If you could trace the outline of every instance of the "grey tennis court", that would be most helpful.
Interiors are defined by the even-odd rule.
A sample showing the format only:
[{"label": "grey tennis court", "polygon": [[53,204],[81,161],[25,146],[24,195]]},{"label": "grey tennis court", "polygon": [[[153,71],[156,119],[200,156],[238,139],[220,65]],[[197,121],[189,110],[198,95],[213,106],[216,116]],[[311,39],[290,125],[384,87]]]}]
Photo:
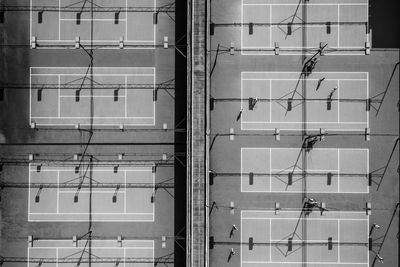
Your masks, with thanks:
[{"label": "grey tennis court", "polygon": [[301,215],[302,211],[286,211],[276,214],[272,211],[245,210],[241,211],[241,266],[289,266],[293,267],[305,265],[314,267],[319,266],[361,266],[365,267],[369,266],[368,232],[369,228],[369,216],[364,212],[325,212],[321,215],[319,211],[312,211],[305,220]]},{"label": "grey tennis court", "polygon": [[[369,127],[369,84],[368,73],[362,72],[314,72],[305,79],[302,73],[290,72],[241,72],[241,109],[243,109],[243,115],[241,119],[241,130],[272,130],[276,128],[284,130],[299,130],[304,126],[302,109],[305,104],[307,107],[305,115],[307,119],[306,124],[310,130],[327,129],[325,130],[362,131]],[[250,103],[251,99],[257,103]]]},{"label": "grey tennis court", "polygon": [[[116,263],[107,262],[106,258],[118,258],[122,261],[116,265],[127,267],[134,267],[132,266],[148,267],[153,266],[153,263],[131,263],[132,259],[152,259],[154,262],[154,252],[155,248],[153,240],[123,240],[117,237],[113,240],[93,240],[89,251],[86,239],[82,240],[75,237],[71,237],[70,240],[50,240],[33,241],[28,248],[27,254],[29,258],[41,259],[51,258],[60,262],[65,261],[69,261],[72,263],[65,263],[61,264],[57,263],[43,263],[39,266],[49,267],[50,266],[76,266],[77,261],[79,266],[90,266],[89,256],[91,256],[100,259],[104,259],[104,263],[98,262],[95,264],[103,267],[114,266]],[[28,261],[27,267],[31,267],[38,266],[37,263],[32,263]]]},{"label": "grey tennis court", "polygon": [[[275,55],[274,51],[251,51],[253,49],[271,49],[276,48],[286,50],[279,54],[301,55],[301,49],[305,48],[307,49],[320,47],[321,43],[326,44],[333,50],[347,50],[345,48],[360,49],[360,52],[354,51],[344,51],[328,53],[332,55],[345,54],[350,55],[365,54],[362,50],[366,47],[366,43],[370,42],[370,33],[368,20],[369,14],[367,0],[336,0],[308,1],[306,14],[302,12],[303,3],[295,0],[282,1],[272,0],[243,0],[241,7],[241,16],[243,25],[241,31],[241,45],[242,49],[249,49],[249,51],[242,51],[242,55]],[[305,34],[306,39],[302,38]]]},{"label": "grey tennis court", "polygon": [[[155,90],[156,74],[155,68],[143,68],[97,67],[93,68],[93,73],[87,73],[88,68],[80,67],[35,67],[30,69],[30,122],[40,126],[74,126],[78,125],[117,126],[121,125],[132,126],[138,126],[155,125],[156,103],[153,96]],[[93,100],[93,109],[90,107]]]},{"label": "grey tennis court", "polygon": [[[83,12],[85,5],[82,6],[83,2],[70,0],[60,0],[56,1],[44,0],[30,0],[30,6],[46,6],[48,10],[51,7],[59,11],[57,12],[43,10],[30,12],[30,36],[36,38],[36,41],[44,45],[48,45],[67,44],[74,45],[77,39],[83,45],[87,45],[91,43],[98,44],[106,43],[110,44],[114,44],[117,50],[121,39],[127,45],[143,45],[147,48],[155,45],[156,39],[156,24],[153,23],[153,12],[128,12],[128,7],[132,10],[141,8],[145,10],[151,7],[156,9],[156,0],[123,0],[111,1],[97,0],[93,1],[95,8],[104,10],[111,9],[115,12],[95,12],[92,19],[90,12]],[[64,12],[64,10],[75,8],[76,12]],[[93,30],[93,38],[91,36]],[[91,25],[93,22],[93,29]]]},{"label": "grey tennis court", "polygon": [[[315,148],[305,153],[299,148],[248,148],[241,147],[241,192],[268,193],[300,193],[305,190],[309,193],[330,193],[365,194],[369,193],[369,153],[368,149],[347,148]],[[307,161],[307,166],[302,167],[303,161],[297,159],[304,153]],[[306,179],[306,189],[302,186]]]},{"label": "grey tennis court", "polygon": [[[89,170],[88,166],[78,163],[74,166],[62,166],[58,167],[37,165],[31,164],[29,168],[29,184],[42,185],[29,188],[28,220],[33,222],[42,221],[87,221],[90,213],[93,221],[114,221],[131,222],[135,221],[154,222],[155,213],[153,197],[155,193],[155,174],[150,167],[130,167],[120,166],[115,162],[108,167],[96,166]],[[51,188],[46,188],[45,184],[57,184]],[[96,184],[107,185],[107,187],[96,187]],[[91,210],[88,209],[90,200],[92,204]]]}]

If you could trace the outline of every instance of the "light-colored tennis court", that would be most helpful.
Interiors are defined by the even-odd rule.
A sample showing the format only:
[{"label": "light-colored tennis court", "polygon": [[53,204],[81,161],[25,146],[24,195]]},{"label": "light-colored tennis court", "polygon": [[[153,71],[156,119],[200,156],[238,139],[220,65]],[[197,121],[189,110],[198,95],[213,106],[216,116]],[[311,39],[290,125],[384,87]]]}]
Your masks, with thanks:
[{"label": "light-colored tennis court", "polygon": [[[117,239],[113,240],[92,240],[90,249],[85,245],[87,240],[85,239],[74,242],[72,236],[70,240],[42,240],[34,241],[32,246],[28,247],[28,259],[32,258],[39,259],[54,259],[60,262],[56,263],[43,263],[41,264],[28,262],[28,267],[34,267],[38,266],[47,267],[52,267],[65,266],[69,267],[76,266],[79,259],[81,258],[81,262],[78,266],[89,266],[89,256],[91,256],[92,261],[95,266],[108,267],[120,266],[125,267],[148,267],[153,266],[154,258],[154,240],[121,240],[120,243]],[[102,260],[109,259],[119,259],[122,261],[132,259],[146,259],[150,262],[144,262],[140,263],[130,262],[125,263],[109,262],[103,263],[95,261],[98,259]],[[71,263],[66,263],[69,259]]]},{"label": "light-colored tennis court", "polygon": [[[292,267],[303,266],[306,262],[309,267],[327,266],[331,267],[340,266],[359,266],[365,267],[369,266],[369,251],[368,242],[369,218],[365,212],[325,212],[321,215],[320,211],[312,211],[307,217],[299,220],[301,211],[282,211],[278,214],[272,211],[243,210],[241,214],[241,267],[270,266],[288,266]],[[290,246],[288,238],[292,238]]]},{"label": "light-colored tennis court", "polygon": [[315,148],[306,153],[307,166],[304,169],[301,157],[297,161],[301,148],[241,148],[241,192],[255,192],[296,193],[304,192],[303,186],[305,181],[307,193],[369,193],[368,179],[369,167],[369,149],[337,148]]},{"label": "light-colored tennis court", "polygon": [[[35,164],[30,164],[29,169],[29,184],[58,184],[56,188],[37,187],[29,188],[29,203],[28,217],[29,221],[87,221],[89,217],[89,208],[91,207],[92,221],[154,221],[154,200],[153,202],[155,177],[151,167],[138,167],[112,166],[108,167],[94,166],[90,170],[87,165],[79,165],[78,162],[76,166],[61,167],[43,166]],[[147,188],[133,187],[126,186],[130,184],[147,184]],[[123,185],[114,187],[96,186],[99,185],[111,184]],[[92,187],[90,191],[90,179],[92,182]]]},{"label": "light-colored tennis court", "polygon": [[[363,131],[369,127],[369,109],[368,105],[369,91],[369,82],[368,73],[364,72],[314,72],[305,79],[300,72],[241,72],[241,108],[243,112],[241,119],[241,130],[274,130],[275,128],[283,130],[301,130],[305,122],[309,130],[329,129],[334,130],[348,130]],[[251,107],[249,103],[251,99],[258,99],[257,103]],[[306,105],[306,117],[303,116],[304,100]]]},{"label": "light-colored tennis court", "polygon": [[[241,21],[242,25],[241,32],[241,47],[244,49],[270,49],[267,51],[242,51],[242,55],[272,55],[276,53],[271,49],[277,47],[281,49],[293,49],[293,51],[282,51],[281,54],[300,55],[302,49],[319,48],[321,42],[328,45],[330,49],[342,50],[328,53],[328,55],[349,54],[364,54],[363,50],[370,39],[368,20],[369,13],[368,0],[315,0],[307,1],[305,14],[303,10],[303,4],[296,0],[242,0]],[[346,49],[360,49],[360,51],[346,51]],[[251,30],[248,28],[250,23],[253,25]],[[306,22],[305,31],[302,30]]]},{"label": "light-colored tennis court", "polygon": [[38,126],[91,125],[116,126],[121,125],[134,126],[155,125],[155,102],[153,98],[153,91],[155,90],[156,72],[155,68],[137,68],[97,67],[93,68],[93,74],[87,73],[88,68],[80,67],[35,67],[30,69],[30,123],[34,122]]},{"label": "light-colored tennis court", "polygon": [[[115,44],[118,50],[121,37],[124,44],[149,45],[154,47],[156,38],[156,26],[153,22],[153,12],[126,12],[126,8],[144,7],[151,8],[156,8],[156,0],[118,0],[114,1],[100,0],[94,0],[93,5],[97,8],[111,8],[120,7],[124,11],[116,12],[94,12],[93,23],[93,44]],[[31,0],[31,6],[42,6],[58,8],[60,10],[67,8],[76,8],[78,12],[30,11],[30,25],[31,37],[36,37],[37,42],[41,44],[69,44],[74,45],[78,36],[82,45],[86,45],[91,43],[91,25],[92,21],[90,12],[79,12],[79,8],[90,8],[91,2],[69,0]]]}]

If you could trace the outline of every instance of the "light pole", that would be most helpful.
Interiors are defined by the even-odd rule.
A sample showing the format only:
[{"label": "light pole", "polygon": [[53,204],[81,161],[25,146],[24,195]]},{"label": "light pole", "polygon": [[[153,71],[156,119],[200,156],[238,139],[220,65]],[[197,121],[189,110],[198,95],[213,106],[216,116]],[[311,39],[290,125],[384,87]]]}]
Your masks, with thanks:
[{"label": "light pole", "polygon": [[369,236],[371,236],[371,235],[375,228],[376,229],[380,229],[380,226],[374,223],[371,227],[369,232]]}]

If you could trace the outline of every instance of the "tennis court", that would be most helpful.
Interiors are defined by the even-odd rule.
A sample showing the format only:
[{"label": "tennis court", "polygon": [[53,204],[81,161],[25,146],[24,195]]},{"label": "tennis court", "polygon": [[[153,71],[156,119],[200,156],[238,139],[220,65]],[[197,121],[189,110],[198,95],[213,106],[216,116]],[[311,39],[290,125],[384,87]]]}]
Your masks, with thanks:
[{"label": "tennis court", "polygon": [[38,126],[92,125],[113,126],[124,125],[131,126],[155,125],[155,102],[153,98],[153,93],[155,89],[156,72],[155,68],[138,68],[128,67],[124,68],[110,67],[93,67],[93,73],[87,73],[88,69],[83,67],[32,67],[30,71],[30,123],[34,122]]},{"label": "tennis court", "polygon": [[301,157],[297,161],[301,148],[241,148],[241,192],[301,193],[304,192],[303,186],[305,181],[306,187],[305,192],[312,193],[369,193],[368,179],[369,167],[369,149],[345,148],[315,148],[306,153],[306,158],[307,166],[303,168]]},{"label": "tennis court", "polygon": [[[92,221],[154,221],[154,200],[153,202],[155,177],[151,167],[128,167],[115,165],[110,167],[92,166],[90,170],[88,165],[80,165],[78,161],[76,166],[56,167],[33,164],[29,165],[29,184],[56,184],[57,186],[52,188],[40,187],[29,188],[28,221],[87,221],[91,212]],[[145,188],[135,187],[130,187],[129,184],[145,184],[149,186]],[[108,186],[99,186],[98,185],[114,184],[115,188]]]},{"label": "tennis court", "polygon": [[[44,267],[73,266],[89,266],[89,255],[96,266],[107,267],[121,266],[124,267],[131,267],[135,266],[140,267],[148,267],[153,266],[154,256],[154,240],[121,240],[120,243],[117,239],[113,240],[92,240],[90,250],[86,244],[87,240],[85,239],[74,242],[71,236],[71,240],[42,240],[34,241],[33,246],[28,248],[28,259],[32,258],[39,259],[56,259],[63,263],[43,263],[39,265]],[[112,263],[111,259],[118,259],[121,261],[129,261],[130,258],[137,261],[140,259],[146,259],[150,262],[137,263],[125,262],[121,263],[116,261]],[[34,267],[38,266],[38,263],[32,263],[28,261],[28,267]],[[109,262],[103,263],[96,261],[99,259],[104,261],[108,259]],[[81,257],[81,263],[77,265],[77,263]],[[71,263],[66,263],[69,259]]]},{"label": "tennis court", "polygon": [[[153,12],[127,12],[126,8],[156,7],[156,0],[116,0],[112,1],[102,0],[93,0],[94,7],[103,9],[120,7],[123,11],[111,12],[94,12],[93,17],[93,39],[91,36],[91,26],[92,20],[90,12],[83,12],[78,10],[91,7],[91,2],[68,0],[60,0],[56,1],[48,0],[30,0],[31,6],[42,6],[59,8],[60,12],[40,11],[30,11],[30,25],[31,37],[36,37],[37,42],[41,44],[53,45],[58,44],[69,44],[74,45],[77,37],[79,37],[81,45],[85,45],[90,44],[93,40],[93,44],[111,44],[115,43],[115,48],[119,49],[119,44],[121,37],[125,45],[146,45],[146,49],[154,47],[156,38],[156,26],[153,22]],[[76,8],[77,12],[61,12],[61,10],[69,8]],[[133,48],[141,48],[139,47],[130,47]]]},{"label": "tennis court", "polygon": [[[241,11],[241,21],[242,25],[241,32],[241,45],[242,49],[270,49],[267,51],[242,51],[242,55],[275,55],[274,48],[287,49],[293,51],[282,51],[281,54],[301,55],[303,49],[319,48],[321,42],[328,45],[328,48],[335,50],[342,49],[328,54],[329,55],[336,55],[340,54],[345,55],[358,55],[366,53],[363,50],[370,39],[370,34],[368,22],[369,11],[368,8],[368,0],[313,0],[307,1],[306,8],[306,13],[304,13],[303,4],[296,0],[242,0]],[[361,51],[346,51],[346,48],[359,50]],[[250,22],[252,29],[249,29]]]},{"label": "tennis court", "polygon": [[[306,219],[300,219],[301,211],[282,211],[278,214],[272,211],[243,210],[241,214],[241,266],[288,266],[292,267],[303,266],[305,262],[309,267],[326,266],[332,267],[339,266],[361,266],[365,267],[369,266],[368,234],[369,226],[369,218],[365,212],[325,212],[321,215],[320,211],[313,211],[307,215]],[[289,238],[293,239],[289,246]]]},{"label": "tennis court", "polygon": [[[241,72],[241,108],[243,112],[241,120],[241,130],[274,130],[275,128],[283,130],[301,130],[305,122],[308,129],[313,130],[325,129],[351,131],[363,131],[369,127],[369,78],[367,72],[313,72],[306,78],[299,72]],[[259,99],[255,105],[249,104],[250,99]],[[304,101],[306,105],[306,121],[303,115]]]}]

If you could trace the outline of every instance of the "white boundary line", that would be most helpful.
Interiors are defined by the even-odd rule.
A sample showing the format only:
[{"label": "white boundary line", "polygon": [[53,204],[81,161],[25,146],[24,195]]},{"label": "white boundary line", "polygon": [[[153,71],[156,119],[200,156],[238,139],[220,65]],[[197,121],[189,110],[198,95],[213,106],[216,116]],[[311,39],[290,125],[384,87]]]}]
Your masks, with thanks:
[{"label": "white boundary line", "polygon": [[[58,20],[58,41],[62,40],[61,39],[61,0],[58,0],[59,5]],[[33,23],[34,22],[31,22],[31,26]]]},{"label": "white boundary line", "polygon": [[[155,101],[153,101],[153,125],[155,125],[156,119],[156,108]],[[154,70],[153,83],[153,88],[152,93],[155,90],[156,86],[156,73]]]},{"label": "white boundary line", "polygon": [[[338,214],[336,215],[345,214],[364,215],[366,216],[366,215],[365,211],[329,211],[329,214]],[[248,213],[262,213],[269,214],[274,213],[274,211],[268,210],[243,210],[243,212]],[[298,216],[298,215],[300,211],[286,210],[282,210],[279,212],[288,214],[291,213],[296,214],[296,216]],[[270,217],[265,217],[268,218],[272,218]],[[299,217],[295,217],[297,218]]]},{"label": "white boundary line", "polygon": [[[243,96],[243,72],[241,72],[240,90],[240,93],[241,99],[245,98]],[[240,118],[241,130],[243,129],[243,120],[244,119]],[[241,109],[242,110],[244,111],[244,109],[243,105],[244,101],[240,101]]]},{"label": "white boundary line", "polygon": [[243,185],[244,185],[243,176],[243,148],[241,148],[240,153],[240,167],[241,181],[240,186],[241,184],[241,192],[244,192]]},{"label": "white boundary line", "polygon": [[[340,24],[337,25],[338,27],[337,26],[338,30],[338,34],[337,32],[338,37],[337,44],[337,48],[340,48]],[[337,20],[339,23],[340,19],[340,4],[338,4],[337,7]]]},{"label": "white boundary line", "polygon": [[[269,220],[269,236],[271,240],[272,234],[272,222],[273,221]],[[269,246],[269,262],[272,262],[272,246]]]},{"label": "white boundary line", "polygon": [[[341,80],[340,79],[335,82],[337,82],[336,87],[337,85],[337,92],[336,90],[337,96],[338,97],[336,98],[341,99],[340,96],[340,91],[341,87],[340,86],[340,82]],[[340,118],[340,101],[338,101],[337,104],[337,122],[340,123],[341,123]],[[368,89],[367,90],[368,92]]]},{"label": "white boundary line", "polygon": [[124,114],[125,118],[129,117],[127,115],[128,105],[127,101],[128,97],[127,86],[127,76],[126,74],[124,78],[125,82],[125,89],[124,87],[125,95],[124,101],[125,105],[124,110]]},{"label": "white boundary line", "polygon": [[[338,168],[337,177],[338,175],[337,182],[337,189],[338,187],[337,191],[340,192],[340,171],[339,173],[340,167],[340,151],[338,148],[337,152],[338,164]],[[367,194],[368,192],[368,185],[367,187]],[[367,154],[368,156],[369,152],[369,150]],[[368,160],[367,163],[368,165]],[[368,174],[368,169],[367,172]]]},{"label": "white boundary line", "polygon": [[[366,234],[369,238],[369,234],[370,224],[369,219],[368,218],[367,225]],[[366,254],[367,260],[368,265],[366,266],[370,266],[369,263],[369,252],[367,249],[367,256]]]},{"label": "white boundary line", "polygon": [[58,75],[58,118],[61,118],[61,77],[62,76]]},{"label": "white boundary line", "polygon": [[[241,25],[243,25],[244,15],[243,11],[244,7],[243,0],[241,0]],[[242,26],[240,27],[241,31],[241,48],[245,47],[244,46],[243,42],[244,38],[243,33],[243,29],[244,27]],[[243,50],[241,50],[241,55],[244,55]]]},{"label": "white boundary line", "polygon": [[[269,32],[269,47],[272,47],[272,27],[270,27]],[[269,22],[271,26],[272,20],[272,6],[269,6],[269,15],[270,17]]]},{"label": "white boundary line", "polygon": [[[307,218],[307,221],[335,221],[339,220],[344,221],[367,221],[368,219],[369,218],[361,219],[357,219],[335,218]],[[247,218],[242,218],[242,220],[291,220],[296,221],[299,219],[297,218],[284,218],[280,217],[276,218],[272,217],[268,218],[262,217],[245,217]],[[320,241],[319,239],[318,241]]]},{"label": "white boundary line", "polygon": [[155,251],[154,244],[154,240],[152,240],[152,248],[153,258],[153,262],[156,262],[154,261],[155,255]]},{"label": "white boundary line", "polygon": [[[367,82],[366,80],[367,84],[367,88],[366,92],[367,96],[367,99],[369,99],[369,72],[366,72],[367,76]],[[367,120],[366,118],[367,122],[367,128],[369,128],[369,117],[370,113],[368,110],[366,113]]]},{"label": "white boundary line", "polygon": [[[125,19],[126,17],[125,26],[125,37],[128,38],[128,14],[129,16],[128,12],[125,12]],[[125,6],[127,10],[128,7],[128,0],[125,0]]]},{"label": "white boundary line", "polygon": [[33,22],[32,13],[32,7],[31,9],[32,5],[32,1],[34,0],[30,0],[30,13],[29,11],[30,15],[30,35],[29,37],[31,41],[32,35],[32,26]]},{"label": "white boundary line", "polygon": [[29,125],[32,121],[32,92],[32,67],[30,67],[29,70],[30,75],[29,78]]}]

